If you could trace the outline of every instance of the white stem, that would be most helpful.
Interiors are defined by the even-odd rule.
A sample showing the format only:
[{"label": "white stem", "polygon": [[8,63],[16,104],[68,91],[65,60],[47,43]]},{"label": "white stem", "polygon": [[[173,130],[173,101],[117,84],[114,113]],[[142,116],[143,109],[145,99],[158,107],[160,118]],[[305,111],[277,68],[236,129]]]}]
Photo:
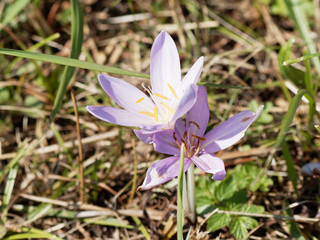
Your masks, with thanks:
[{"label": "white stem", "polygon": [[183,207],[184,211],[187,215],[188,217],[190,210],[188,198],[188,191],[187,186],[186,173],[184,173],[183,176]]},{"label": "white stem", "polygon": [[196,222],[196,207],[195,190],[194,171],[194,163],[191,163],[187,171],[187,195],[189,210],[188,214],[189,218],[194,225]]}]

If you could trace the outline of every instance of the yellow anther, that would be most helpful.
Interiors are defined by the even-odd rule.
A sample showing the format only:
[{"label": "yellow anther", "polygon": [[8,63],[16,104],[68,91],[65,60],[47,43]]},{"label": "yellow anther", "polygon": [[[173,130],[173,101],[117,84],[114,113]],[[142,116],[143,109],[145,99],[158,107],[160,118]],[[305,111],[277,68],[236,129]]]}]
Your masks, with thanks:
[{"label": "yellow anther", "polygon": [[166,104],[162,102],[161,103],[162,107],[163,106],[173,114],[175,113],[174,109],[169,106]]},{"label": "yellow anther", "polygon": [[168,82],[167,84],[168,86],[173,95],[178,99],[178,97],[173,88]]},{"label": "yellow anther", "polygon": [[156,96],[162,98],[166,100],[168,100],[168,98],[162,95],[157,93],[152,93]]},{"label": "yellow anther", "polygon": [[158,121],[158,113],[156,105],[154,108],[154,115],[155,121]]},{"label": "yellow anther", "polygon": [[135,102],[137,103],[142,102],[140,101],[144,100],[144,97],[143,97],[139,99]]},{"label": "yellow anther", "polygon": [[142,111],[139,112],[139,113],[150,117],[154,117],[154,113]]}]

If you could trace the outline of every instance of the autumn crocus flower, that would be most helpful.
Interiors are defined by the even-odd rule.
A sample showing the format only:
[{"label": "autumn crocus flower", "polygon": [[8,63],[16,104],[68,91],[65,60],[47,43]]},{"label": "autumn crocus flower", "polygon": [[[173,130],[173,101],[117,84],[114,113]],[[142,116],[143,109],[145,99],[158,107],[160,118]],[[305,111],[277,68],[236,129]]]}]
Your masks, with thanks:
[{"label": "autumn crocus flower", "polygon": [[138,127],[142,129],[136,132],[137,136],[145,142],[149,142],[148,138],[152,132],[164,129],[173,128],[175,121],[186,113],[194,104],[196,100],[197,88],[196,84],[202,71],[203,59],[201,56],[188,72],[181,82],[180,62],[178,52],[173,40],[167,32],[163,31],[156,37],[151,50],[150,68],[151,88],[146,86],[143,92],[132,85],[122,80],[109,76],[101,74],[99,78],[100,83],[105,92],[119,105],[124,109],[115,108],[106,106],[88,106],[87,109],[91,114],[104,121],[125,126]]},{"label": "autumn crocus flower", "polygon": [[213,180],[223,180],[226,173],[223,161],[218,157],[210,153],[212,153],[225,149],[239,141],[244,135],[247,128],[258,118],[264,106],[260,106],[256,114],[248,110],[239,113],[217,126],[209,132],[205,134],[209,118],[209,112],[206,89],[203,87],[199,87],[197,97],[197,101],[187,114],[185,126],[181,119],[176,121],[174,130],[170,129],[160,132],[155,133],[153,136],[154,146],[156,151],[173,156],[161,160],[151,165],[146,173],[146,177],[143,183],[138,189],[141,190],[146,190],[168,181],[177,176],[178,177],[180,148],[183,142],[185,149],[184,171],[186,172],[192,162],[199,168],[208,173],[213,174]]}]

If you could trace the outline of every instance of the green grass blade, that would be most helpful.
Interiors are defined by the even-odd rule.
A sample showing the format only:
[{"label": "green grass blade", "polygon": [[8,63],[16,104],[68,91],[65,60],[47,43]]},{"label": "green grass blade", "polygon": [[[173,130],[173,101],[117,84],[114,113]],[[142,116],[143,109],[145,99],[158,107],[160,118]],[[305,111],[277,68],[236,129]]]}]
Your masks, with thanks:
[{"label": "green grass blade", "polygon": [[[94,219],[89,218],[81,219],[80,220],[86,223],[101,225],[105,226],[116,227],[130,229],[135,229],[136,227],[132,225],[128,224],[125,224],[119,220],[115,218],[107,217],[108,218]],[[141,221],[140,224],[142,224]],[[144,227],[143,224],[142,226]],[[145,236],[146,238],[146,235]]]},{"label": "green grass blade", "polygon": [[[311,33],[309,26],[309,22],[304,9],[300,6],[302,2],[300,1],[302,0],[285,0],[285,3],[289,11],[289,13],[302,37],[304,41],[307,46],[309,53],[312,54],[317,52],[316,47],[314,43],[312,38]],[[320,73],[320,63],[319,59],[315,58],[312,59],[314,66],[315,66],[318,73]]]},{"label": "green grass blade", "polygon": [[218,84],[203,82],[199,82],[196,84],[208,87],[221,88],[226,88],[241,89],[250,89],[250,87],[236,86],[228,85]]},{"label": "green grass blade", "polygon": [[[58,33],[56,33],[42,40],[42,41],[35,44],[29,48],[24,51],[33,51],[47,44],[48,42],[53,41],[59,38],[60,36],[60,34]],[[21,59],[19,57],[10,62],[10,63],[6,69],[5,72],[7,74],[11,72],[13,67],[17,65]]]},{"label": "green grass blade", "polygon": [[105,66],[97,64],[76,59],[72,59],[70,58],[52,55],[39,53],[35,52],[28,52],[20,50],[8,49],[4,48],[0,48],[0,54],[9,55],[19,57],[47,62],[63,65],[68,66],[81,68],[90,70],[103,72],[107,73],[124,75],[143,78],[150,78],[150,76],[146,74],[143,74],[131,71],[121,69],[113,67]]},{"label": "green grass blade", "polygon": [[132,216],[133,221],[134,219],[135,224],[137,224],[138,228],[141,232],[144,235],[145,239],[150,240],[151,238],[147,230],[138,217],[134,216]]},{"label": "green grass blade", "polygon": [[3,240],[10,240],[27,239],[43,239],[60,240],[64,240],[61,238],[57,237],[57,236],[38,229],[30,228],[23,227],[22,230],[24,233],[15,234],[8,237]]},{"label": "green grass blade", "polygon": [[282,143],[282,149],[283,155],[285,159],[287,167],[287,169],[290,181],[292,182],[295,191],[297,194],[297,187],[298,177],[296,171],[294,167],[294,163],[291,155],[290,152],[287,142],[284,140]]},{"label": "green grass blade", "polygon": [[4,27],[5,26],[13,20],[26,6],[32,0],[18,0],[16,1],[12,1],[14,2],[7,7],[9,8],[5,10],[5,14],[2,20],[1,19],[1,23]]},{"label": "green grass blade", "polygon": [[314,102],[312,97],[310,93],[306,90],[304,89],[300,90],[299,90],[295,97],[292,99],[289,105],[288,111],[287,112],[281,123],[280,131],[276,140],[274,147],[277,148],[281,146],[286,134],[288,131],[289,127],[292,122],[294,116],[298,106],[302,98],[305,94],[308,94],[309,96],[308,100],[309,100],[311,105],[314,106]]},{"label": "green grass blade", "polygon": [[2,209],[2,219],[3,225],[6,221],[8,210],[8,205],[9,205],[12,194],[12,193],[16,178],[19,165],[18,163],[14,163],[16,164],[10,169],[3,196]]},{"label": "green grass blade", "polygon": [[17,156],[12,159],[0,172],[0,183],[1,183],[6,175],[10,170],[10,169],[14,167],[14,165],[18,163],[27,153],[31,151],[37,146],[38,142],[39,141],[34,140],[29,146],[25,146],[18,150]]},{"label": "green grass blade", "polygon": [[[286,226],[287,226],[293,240],[294,239],[300,240],[304,240],[308,239],[306,238],[296,222],[294,221],[287,220],[286,222],[285,220]],[[293,215],[293,214],[290,208],[287,205],[287,208],[285,210],[285,216],[289,216],[292,217]]]},{"label": "green grass blade", "polygon": [[[71,0],[71,13],[72,17],[71,24],[71,48],[70,59],[77,59],[81,52],[81,48],[83,40],[83,16],[79,1],[77,0]],[[62,77],[55,100],[53,108],[50,117],[50,122],[52,122],[61,105],[68,85],[71,81],[75,71],[75,67],[66,66],[63,73]]]},{"label": "green grass blade", "polygon": [[308,54],[298,58],[289,59],[283,62],[282,65],[289,65],[294,63],[298,63],[299,62],[308,60],[315,57],[320,57],[320,53],[314,53],[312,54]]},{"label": "green grass blade", "polygon": [[178,177],[178,187],[177,206],[177,234],[178,240],[183,240],[183,224],[184,220],[183,209],[183,186],[184,166],[184,144],[181,145],[180,156],[179,174]]},{"label": "green grass blade", "polygon": [[306,89],[314,96],[314,89],[312,79],[312,74],[311,69],[310,62],[309,60],[305,60],[304,62],[306,69],[306,71],[304,77],[304,81]]},{"label": "green grass blade", "polygon": [[[280,51],[278,55],[278,65],[281,72],[284,77],[293,81],[296,85],[301,86],[301,82],[300,85],[299,82],[300,80],[300,83],[304,77],[304,73],[300,70],[297,69],[290,66],[284,66],[282,63],[288,59],[289,59],[292,52],[292,47],[295,41],[294,37],[287,42],[285,46],[281,47]],[[279,79],[280,80],[281,88],[285,96],[288,101],[291,101],[291,97],[289,92],[283,80]]]}]

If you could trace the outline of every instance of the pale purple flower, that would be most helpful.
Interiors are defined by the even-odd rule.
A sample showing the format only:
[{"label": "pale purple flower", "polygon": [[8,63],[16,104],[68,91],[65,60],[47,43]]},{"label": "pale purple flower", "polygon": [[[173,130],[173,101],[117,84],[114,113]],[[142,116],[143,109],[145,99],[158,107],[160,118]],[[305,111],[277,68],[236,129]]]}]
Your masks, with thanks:
[{"label": "pale purple flower", "polygon": [[197,87],[197,82],[201,73],[203,65],[203,57],[200,57],[190,69],[181,82],[181,75],[180,62],[178,52],[174,42],[168,33],[163,31],[156,37],[151,50],[150,68],[151,88],[146,86],[145,90],[146,94],[127,82],[113,77],[101,74],[99,78],[100,83],[105,92],[119,105],[124,109],[115,108],[106,106],[88,106],[87,109],[91,114],[104,121],[121,125],[142,128],[136,132],[137,136],[145,142],[149,142],[150,133],[165,129],[173,128],[175,121],[182,116],[193,106],[196,101]]},{"label": "pale purple flower", "polygon": [[161,160],[151,165],[147,171],[145,180],[138,190],[146,190],[168,181],[177,176],[179,170],[180,148],[183,142],[185,146],[184,172],[187,170],[192,162],[199,168],[205,172],[213,174],[213,180],[223,180],[226,173],[223,161],[218,157],[210,153],[212,153],[225,149],[239,141],[244,135],[247,128],[258,118],[264,106],[260,106],[256,114],[248,110],[240,112],[226,121],[220,124],[210,131],[205,134],[209,118],[209,112],[206,89],[203,87],[198,87],[197,101],[187,114],[185,126],[181,119],[178,119],[175,124],[174,130],[170,129],[155,133],[153,137],[154,146],[156,151],[173,156]]}]

